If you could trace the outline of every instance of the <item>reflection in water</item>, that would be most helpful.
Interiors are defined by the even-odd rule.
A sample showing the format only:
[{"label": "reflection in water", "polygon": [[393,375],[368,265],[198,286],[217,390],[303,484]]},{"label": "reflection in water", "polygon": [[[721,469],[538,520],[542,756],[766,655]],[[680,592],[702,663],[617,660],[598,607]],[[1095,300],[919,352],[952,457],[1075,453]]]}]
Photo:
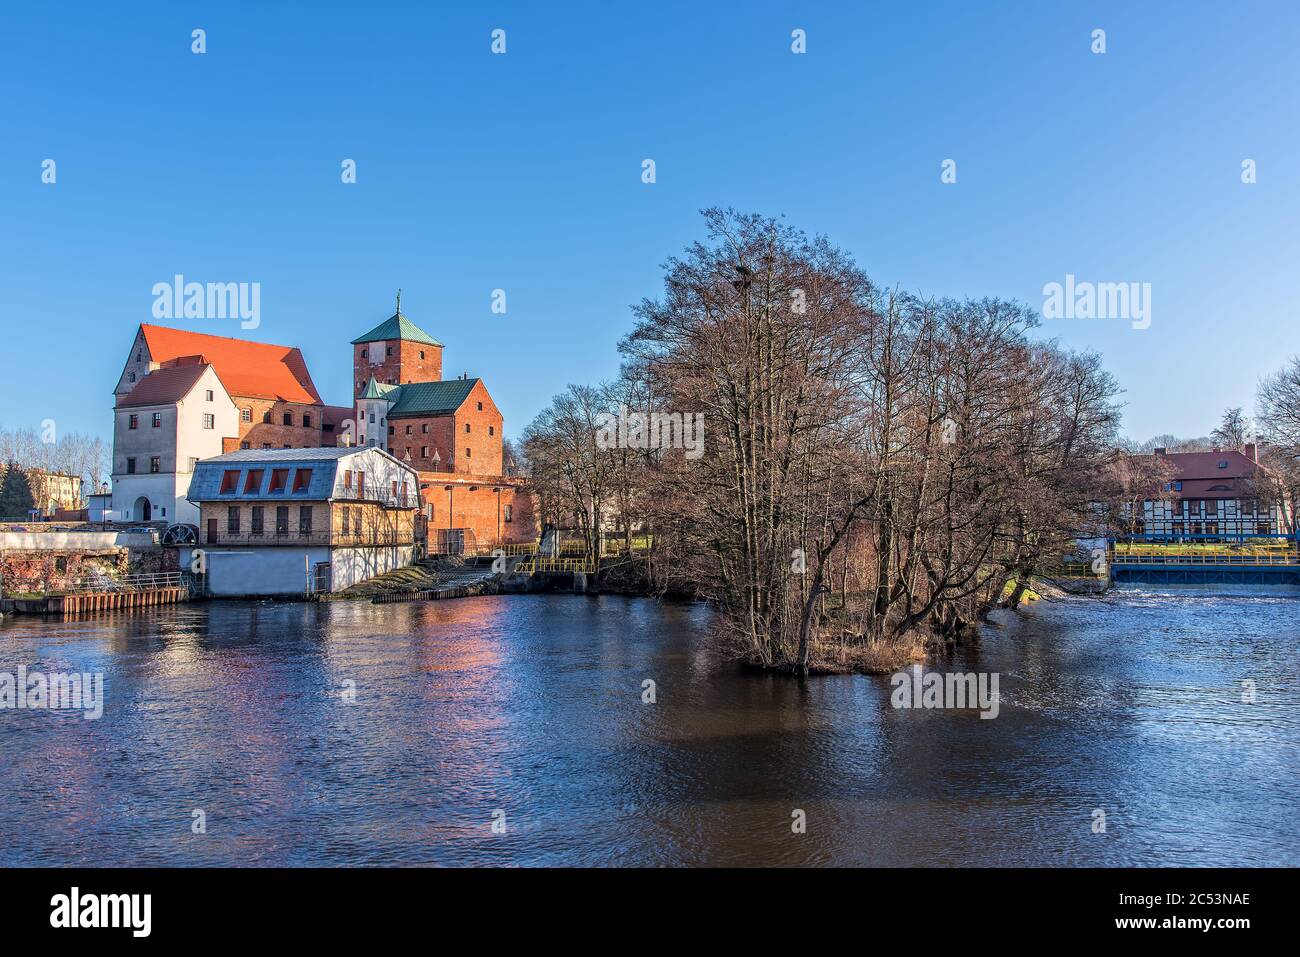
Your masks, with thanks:
[{"label": "reflection in water", "polygon": [[[404,605],[211,603],[71,623],[19,618],[0,624],[0,670],[104,671],[107,703],[101,721],[42,711],[0,711],[0,864],[583,864],[876,864],[1293,865],[1300,862],[1300,699],[1295,599],[1135,594],[1053,604],[993,622],[980,642],[935,668],[1000,673],[1001,709],[993,721],[973,711],[894,710],[887,678],[844,676],[799,681],[741,670],[717,659],[706,643],[709,608],[612,597],[508,596]],[[1241,703],[1241,681],[1257,682],[1258,703]],[[791,833],[792,810],[807,812],[807,834]],[[206,812],[207,834],[190,833],[193,810]],[[1090,830],[1096,807],[1107,811],[1107,834]],[[645,678],[656,681],[657,704],[640,701]],[[489,829],[496,809],[506,812],[507,835]]]}]

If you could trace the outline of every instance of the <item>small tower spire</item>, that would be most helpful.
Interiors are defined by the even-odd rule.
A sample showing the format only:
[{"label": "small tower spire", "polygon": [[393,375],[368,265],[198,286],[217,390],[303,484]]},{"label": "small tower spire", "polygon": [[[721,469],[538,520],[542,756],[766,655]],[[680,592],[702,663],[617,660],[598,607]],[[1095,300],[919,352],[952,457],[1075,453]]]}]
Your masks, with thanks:
[{"label": "small tower spire", "polygon": [[396,313],[400,318],[401,313],[400,309],[401,291],[400,287],[397,292],[396,299]]}]

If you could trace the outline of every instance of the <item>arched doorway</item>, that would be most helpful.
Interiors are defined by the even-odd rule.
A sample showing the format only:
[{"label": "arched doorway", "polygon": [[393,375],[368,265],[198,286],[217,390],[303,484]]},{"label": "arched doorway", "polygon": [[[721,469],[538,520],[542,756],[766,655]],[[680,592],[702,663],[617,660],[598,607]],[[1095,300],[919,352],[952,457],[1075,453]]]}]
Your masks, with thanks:
[{"label": "arched doorway", "polygon": [[138,521],[151,521],[151,505],[148,499],[142,496],[136,500],[134,511]]}]

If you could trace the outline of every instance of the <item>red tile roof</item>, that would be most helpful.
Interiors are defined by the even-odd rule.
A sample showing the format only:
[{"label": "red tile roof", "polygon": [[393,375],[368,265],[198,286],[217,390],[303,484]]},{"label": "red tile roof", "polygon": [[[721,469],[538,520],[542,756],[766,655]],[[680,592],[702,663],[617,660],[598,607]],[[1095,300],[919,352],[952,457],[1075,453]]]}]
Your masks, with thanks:
[{"label": "red tile roof", "polygon": [[207,369],[207,365],[187,365],[159,369],[141,379],[130,392],[119,401],[118,408],[173,404],[188,394]]},{"label": "red tile roof", "polygon": [[[1181,488],[1174,493],[1181,498],[1237,498],[1248,493],[1248,483],[1260,468],[1250,457],[1238,451],[1213,451],[1205,452],[1168,453],[1162,456],[1175,470],[1171,480],[1183,483]],[[1220,468],[1220,463],[1226,463],[1226,467]]]},{"label": "red tile roof", "polygon": [[[321,405],[321,399],[313,383],[300,350],[296,348],[142,324],[141,330],[153,361],[165,364],[182,365],[202,362],[211,363],[231,397],[252,397]],[[131,395],[161,370],[143,378]]]}]

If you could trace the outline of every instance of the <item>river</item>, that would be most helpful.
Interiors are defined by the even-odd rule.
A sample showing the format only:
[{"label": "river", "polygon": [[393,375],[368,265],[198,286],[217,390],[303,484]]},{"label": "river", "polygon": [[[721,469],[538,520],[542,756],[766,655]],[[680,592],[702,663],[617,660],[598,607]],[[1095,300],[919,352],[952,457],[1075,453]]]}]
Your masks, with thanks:
[{"label": "river", "polygon": [[[968,709],[894,709],[888,677],[840,676],[798,680],[741,670],[709,650],[709,607],[616,597],[500,596],[411,604],[207,603],[73,622],[20,618],[0,622],[0,670],[104,673],[103,717],[36,709],[0,709],[0,865],[1295,865],[1300,863],[1300,599],[1285,597],[1131,594],[1039,604],[1020,616],[1000,614],[974,643],[932,669],[998,674],[1001,705],[994,720]],[[1254,682],[1255,702],[1243,702],[1243,681]],[[654,703],[642,701],[645,680],[654,681]]]}]

